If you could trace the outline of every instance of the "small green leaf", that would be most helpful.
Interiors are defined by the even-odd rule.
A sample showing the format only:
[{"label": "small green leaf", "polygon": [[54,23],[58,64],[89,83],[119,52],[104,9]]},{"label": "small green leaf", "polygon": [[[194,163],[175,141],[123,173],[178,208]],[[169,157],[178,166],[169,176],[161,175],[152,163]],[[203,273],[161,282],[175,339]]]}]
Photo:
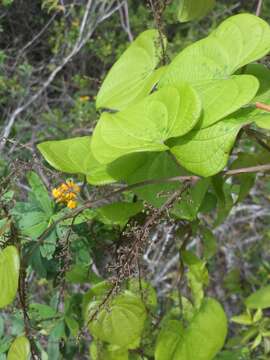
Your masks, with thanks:
[{"label": "small green leaf", "polygon": [[12,344],[9,350],[7,360],[30,360],[30,344],[28,340],[25,336],[20,336],[19,338],[18,336]]},{"label": "small green leaf", "polygon": [[262,288],[252,294],[246,299],[245,304],[248,308],[253,309],[265,309],[270,307],[270,285],[267,286]]},{"label": "small green leaf", "polygon": [[208,14],[212,9],[214,6],[216,1],[214,0],[180,0],[180,5],[178,11],[178,20],[181,22],[186,22],[202,18]]},{"label": "small green leaf", "polygon": [[124,226],[128,222],[130,218],[143,210],[143,204],[142,202],[130,203],[120,202],[119,202],[111,204],[105,205],[97,209],[97,218],[105,224],[114,225]]},{"label": "small green leaf", "polygon": [[[156,72],[155,69],[161,60],[162,54],[161,40],[157,30],[147,30],[139,35],[136,39],[113,66],[106,77],[97,96],[96,104],[97,108],[108,108],[118,110],[120,110],[132,104],[137,102],[149,94],[152,89],[159,79],[165,68],[158,69]],[[167,40],[163,39],[165,47]]]},{"label": "small green leaf", "polygon": [[[104,307],[99,310],[96,317],[89,325],[89,332],[95,337],[105,342],[127,348],[134,345],[132,344],[139,339],[142,333],[146,316],[146,310],[140,298],[128,291],[114,297],[109,305],[105,309]],[[86,321],[94,314],[100,305],[100,301],[93,301],[88,304]]]},{"label": "small green leaf", "polygon": [[202,231],[203,248],[204,258],[208,260],[209,259],[213,257],[216,253],[218,248],[217,244],[217,240],[215,236],[212,231],[207,228],[203,228]]},{"label": "small green leaf", "polygon": [[231,320],[232,322],[243,325],[251,325],[253,322],[253,320],[250,314],[246,313],[236,316],[232,317]]},{"label": "small green leaf", "polygon": [[0,252],[0,289],[1,287],[0,296],[0,309],[10,304],[14,299],[16,295],[18,287],[19,271],[20,265],[20,261],[18,252],[15,246],[7,246],[4,250]]},{"label": "small green leaf", "polygon": [[139,103],[115,114],[103,113],[95,129],[91,145],[93,153],[97,160],[103,164],[107,164],[125,155],[138,152],[145,152],[164,151],[168,149],[164,142],[170,138],[184,135],[192,129],[199,119],[201,112],[201,103],[197,94],[189,85],[185,84],[178,87],[165,87],[160,90],[155,92]]}]

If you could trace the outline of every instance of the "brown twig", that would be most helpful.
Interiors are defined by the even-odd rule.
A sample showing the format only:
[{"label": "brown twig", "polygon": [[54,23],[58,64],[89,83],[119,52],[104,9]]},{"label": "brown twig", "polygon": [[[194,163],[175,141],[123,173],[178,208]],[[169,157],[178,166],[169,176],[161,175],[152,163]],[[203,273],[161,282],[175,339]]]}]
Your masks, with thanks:
[{"label": "brown twig", "polygon": [[260,16],[262,8],[263,2],[263,0],[258,0],[258,2],[256,10],[256,16]]}]

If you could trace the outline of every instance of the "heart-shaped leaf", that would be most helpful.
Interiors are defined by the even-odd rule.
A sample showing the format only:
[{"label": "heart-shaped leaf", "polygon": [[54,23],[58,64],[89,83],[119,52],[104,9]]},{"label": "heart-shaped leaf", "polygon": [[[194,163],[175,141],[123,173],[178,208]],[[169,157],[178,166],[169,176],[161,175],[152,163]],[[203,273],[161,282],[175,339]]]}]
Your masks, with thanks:
[{"label": "heart-shaped leaf", "polygon": [[107,164],[125,155],[138,152],[157,151],[164,151],[169,148],[163,143],[169,138],[183,135],[191,130],[195,125],[199,118],[201,111],[201,103],[197,94],[190,86],[185,84],[178,88],[169,86],[165,87],[149,96],[139,103],[115,114],[103,113],[95,129],[92,141],[92,150],[94,155],[100,163]]},{"label": "heart-shaped leaf", "polygon": [[203,128],[207,127],[215,123],[221,119],[231,114],[244,105],[249,103],[255,96],[259,87],[259,81],[254,76],[246,75],[242,75],[240,76],[234,76],[229,79],[217,80],[212,80],[206,83],[196,86],[196,88],[201,97],[203,106],[203,113],[201,118],[196,127]]},{"label": "heart-shaped leaf", "polygon": [[174,140],[170,143],[171,147],[171,151],[182,166],[193,173],[206,177],[216,174],[224,168],[229,158],[231,148],[232,148],[238,133],[244,123],[247,123],[247,120],[231,119],[225,119],[207,128],[200,130],[194,130],[185,136]]},{"label": "heart-shaped leaf", "polygon": [[[135,342],[139,339],[142,333],[146,316],[146,311],[144,305],[139,297],[126,290],[123,294],[118,295],[112,299],[111,303],[105,308],[100,309],[95,319],[89,323],[89,332],[95,337],[103,341],[125,348],[133,347]],[[97,310],[102,300],[90,302],[87,309],[87,318],[89,319]]]},{"label": "heart-shaped leaf", "polygon": [[212,360],[221,349],[223,347],[227,333],[227,321],[225,313],[221,306],[216,300],[207,297],[203,302],[200,308],[192,319],[188,327],[185,330],[178,321],[173,321],[167,322],[164,329],[162,329],[158,339],[155,354],[155,360],[208,360]]},{"label": "heart-shaped leaf", "polygon": [[24,336],[20,336],[16,338],[12,344],[9,350],[7,360],[30,360],[30,344],[28,339]]},{"label": "heart-shaped leaf", "polygon": [[[161,59],[162,55],[162,48],[160,36],[157,30],[147,30],[139,35],[137,39],[133,42],[120,58],[113,66],[106,77],[97,96],[96,103],[97,108],[108,108],[118,110],[120,110],[131,104],[139,101],[148,95],[161,76],[165,69],[164,67],[154,71]],[[162,38],[163,46],[166,46],[166,40]]]},{"label": "heart-shaped leaf", "polygon": [[[172,62],[161,79],[161,84],[178,84],[182,82],[188,82],[194,85],[199,85],[206,81],[217,79],[225,79],[230,75],[243,66],[262,57],[268,53],[270,49],[270,27],[265,21],[253,15],[247,14],[241,14],[230,17],[226,20],[208,37],[189,46],[180,53]],[[253,31],[249,32],[252,27]]]},{"label": "heart-shaped leaf", "polygon": [[58,170],[68,173],[74,174],[78,173],[87,175],[87,180],[90,184],[97,185],[102,185],[114,182],[114,179],[106,172],[106,167],[102,165],[96,160],[91,151],[91,137],[86,136],[84,137],[78,137],[65,140],[51,141],[44,142],[38,145],[38,149],[49,164]]},{"label": "heart-shaped leaf", "polygon": [[18,284],[20,263],[19,255],[16,247],[12,246],[7,246],[4,250],[0,252],[0,286],[1,290],[0,295],[0,309],[10,304],[14,300],[18,288]]},{"label": "heart-shaped leaf", "polygon": [[216,1],[214,0],[181,0],[178,12],[178,20],[181,22],[185,22],[197,19],[204,17],[207,13],[211,11],[214,6]]}]

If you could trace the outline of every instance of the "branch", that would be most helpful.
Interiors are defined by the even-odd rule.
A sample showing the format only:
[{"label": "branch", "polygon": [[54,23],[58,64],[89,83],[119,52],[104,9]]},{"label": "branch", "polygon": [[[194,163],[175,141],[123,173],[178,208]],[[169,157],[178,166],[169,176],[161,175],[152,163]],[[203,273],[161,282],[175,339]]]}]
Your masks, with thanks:
[{"label": "branch", "polygon": [[263,0],[258,0],[258,2],[256,12],[256,16],[260,16],[262,8],[263,2]]}]

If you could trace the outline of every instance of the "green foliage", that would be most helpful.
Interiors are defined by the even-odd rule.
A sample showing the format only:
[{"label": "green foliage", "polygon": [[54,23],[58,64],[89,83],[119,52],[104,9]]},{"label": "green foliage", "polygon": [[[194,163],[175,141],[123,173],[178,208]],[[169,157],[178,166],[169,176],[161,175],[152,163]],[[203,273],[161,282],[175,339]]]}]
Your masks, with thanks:
[{"label": "green foliage", "polygon": [[[269,69],[258,62],[270,51],[270,26],[263,20],[249,13],[231,16],[219,25],[206,37],[187,46],[169,62],[168,54],[179,45],[183,32],[188,31],[184,24],[179,31],[179,38],[169,30],[170,45],[162,34],[161,17],[172,15],[157,7],[155,16],[159,29],[144,30],[124,51],[124,40],[117,48],[107,40],[98,54],[103,59],[102,72],[111,66],[109,57],[118,59],[108,72],[99,90],[90,77],[76,74],[66,84],[76,89],[69,109],[55,107],[41,116],[46,126],[46,137],[57,138],[55,127],[69,139],[45,141],[38,145],[39,151],[50,166],[48,173],[38,165],[34,164],[41,177],[34,171],[26,173],[27,183],[22,186],[29,194],[15,195],[14,189],[0,188],[0,239],[2,248],[0,258],[0,308],[12,304],[17,292],[21,309],[0,318],[0,360],[8,350],[8,359],[28,359],[32,351],[40,352],[41,358],[55,360],[89,356],[90,360],[250,360],[253,355],[265,360],[270,352],[270,322],[266,312],[270,306],[268,278],[269,264],[261,263],[257,278],[249,274],[248,289],[257,287],[263,277],[262,288],[248,296],[239,270],[229,269],[223,280],[218,268],[227,249],[220,251],[217,226],[223,223],[233,208],[249,196],[255,202],[261,201],[250,193],[256,179],[255,173],[233,174],[235,169],[269,164],[269,113],[254,104],[259,101],[270,105]],[[41,7],[47,13],[58,13],[48,42],[52,53],[71,48],[78,36],[82,9],[78,6],[64,7],[56,0],[44,0]],[[162,257],[169,257],[160,275],[166,289],[161,292],[154,274],[151,285],[144,261],[155,250],[159,227],[167,233],[156,264],[150,262],[154,273]],[[78,183],[78,194],[68,191],[77,201],[67,210],[49,186],[62,180],[63,173],[73,174]],[[201,19],[213,8],[215,1],[186,1],[182,0],[177,15],[181,22]],[[0,94],[7,85],[12,93],[19,77],[20,85],[15,94],[25,95],[24,82],[33,76],[32,64],[23,61],[9,83],[0,79]],[[232,317],[229,325],[221,303],[233,294],[240,314]],[[210,287],[213,281],[223,282],[228,294],[218,301],[205,295],[215,296]],[[247,145],[241,137],[247,131],[261,135],[263,143]],[[85,47],[96,55],[100,35],[98,31]],[[148,16],[135,1],[131,7],[141,14],[140,24]],[[171,238],[170,227],[175,230],[173,252],[166,247]],[[4,160],[0,165],[0,173],[3,178],[9,170]],[[41,291],[26,298],[28,286]],[[5,50],[0,56],[0,67],[6,67]],[[46,70],[53,70],[55,65],[52,61]],[[87,120],[93,120],[99,114],[95,126]],[[264,232],[265,241],[269,240],[269,231]],[[105,37],[121,36],[106,32]],[[74,123],[78,126],[78,132],[72,131]],[[150,252],[142,256],[149,244]],[[175,18],[177,4],[172,7]],[[30,326],[38,336],[32,336]],[[72,23],[67,30],[65,21]],[[62,172],[56,175],[52,168]],[[229,328],[229,340],[225,343]],[[263,201],[269,198],[268,192]]]},{"label": "green foliage", "polygon": [[0,252],[0,287],[5,290],[1,292],[0,297],[0,309],[10,304],[14,299],[16,295],[18,287],[19,272],[20,262],[19,255],[15,246],[9,246]]},{"label": "green foliage", "polygon": [[30,345],[28,340],[25,336],[21,336],[17,338],[16,338],[14,342],[12,344],[9,350],[7,360],[29,360],[30,358]]},{"label": "green foliage", "polygon": [[179,8],[178,11],[178,18],[180,22],[185,22],[190,21],[195,19],[199,19],[203,17],[213,8],[215,4],[215,0],[179,0],[180,2]]}]

